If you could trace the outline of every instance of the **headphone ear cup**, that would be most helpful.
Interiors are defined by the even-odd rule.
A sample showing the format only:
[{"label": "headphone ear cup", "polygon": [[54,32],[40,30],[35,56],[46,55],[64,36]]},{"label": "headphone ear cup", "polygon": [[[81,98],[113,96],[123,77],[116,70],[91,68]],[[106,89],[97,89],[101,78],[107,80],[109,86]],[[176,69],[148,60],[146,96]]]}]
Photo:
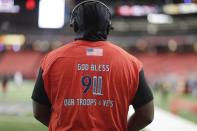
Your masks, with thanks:
[{"label": "headphone ear cup", "polygon": [[74,29],[74,32],[78,32],[79,28],[77,22],[75,20],[72,25]]},{"label": "headphone ear cup", "polygon": [[[110,30],[114,30],[114,26],[113,28],[112,23],[110,20],[109,24],[110,28],[109,26]],[[110,17],[110,19],[111,19],[111,18]]]},{"label": "headphone ear cup", "polygon": [[108,35],[111,29],[111,25],[109,23],[106,30],[107,31],[107,35]]},{"label": "headphone ear cup", "polygon": [[111,21],[110,21],[107,27],[107,33],[108,35],[110,31],[115,29],[114,28],[112,25]]}]

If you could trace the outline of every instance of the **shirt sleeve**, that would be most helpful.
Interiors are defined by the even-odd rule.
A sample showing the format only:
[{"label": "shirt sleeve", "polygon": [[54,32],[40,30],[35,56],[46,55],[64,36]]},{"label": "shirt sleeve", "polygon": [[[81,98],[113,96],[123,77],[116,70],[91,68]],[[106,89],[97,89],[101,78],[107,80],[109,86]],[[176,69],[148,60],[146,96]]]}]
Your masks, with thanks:
[{"label": "shirt sleeve", "polygon": [[32,96],[31,98],[35,101],[40,104],[51,106],[51,104],[45,91],[44,86],[44,81],[42,77],[43,70],[40,68],[39,72],[34,88],[32,95]]},{"label": "shirt sleeve", "polygon": [[138,89],[134,98],[132,104],[134,108],[135,109],[139,108],[151,101],[153,100],[153,96],[152,92],[147,83],[144,76],[144,72],[143,69],[142,69],[139,74],[139,82]]}]

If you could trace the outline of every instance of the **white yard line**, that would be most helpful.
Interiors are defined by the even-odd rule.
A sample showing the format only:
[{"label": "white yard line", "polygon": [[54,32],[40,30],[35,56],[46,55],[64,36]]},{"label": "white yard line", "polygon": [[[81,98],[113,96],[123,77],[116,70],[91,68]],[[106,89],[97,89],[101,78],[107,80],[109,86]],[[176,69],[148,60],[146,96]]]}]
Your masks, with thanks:
[{"label": "white yard line", "polygon": [[3,103],[5,104],[1,103],[0,104],[0,115],[2,114],[11,115],[15,115],[13,114],[18,115],[27,113],[32,112],[32,109],[31,104],[18,103],[14,104],[9,104]]},{"label": "white yard line", "polygon": [[[192,122],[179,117],[173,114],[160,109],[156,107],[155,110],[155,115],[154,120],[146,129],[146,131],[197,131],[197,124],[196,124]],[[132,112],[133,114],[133,111],[132,106],[129,110],[129,116],[131,116]]]}]

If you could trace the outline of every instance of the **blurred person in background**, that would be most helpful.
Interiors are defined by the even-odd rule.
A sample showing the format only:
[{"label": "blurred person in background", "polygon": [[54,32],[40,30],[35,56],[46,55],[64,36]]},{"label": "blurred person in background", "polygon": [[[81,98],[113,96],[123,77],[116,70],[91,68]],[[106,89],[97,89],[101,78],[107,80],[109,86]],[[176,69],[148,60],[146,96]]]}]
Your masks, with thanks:
[{"label": "blurred person in background", "polygon": [[15,72],[14,77],[14,81],[17,87],[21,87],[21,86],[23,82],[23,76],[21,72]]},{"label": "blurred person in background", "polygon": [[5,75],[2,79],[2,91],[4,95],[5,96],[7,92],[8,88],[8,84],[7,86],[8,82],[8,77],[6,76]]},{"label": "blurred person in background", "polygon": [[187,87],[190,92],[195,99],[197,96],[197,74],[194,70],[193,72],[190,72],[187,77],[186,82]]},{"label": "blurred person in background", "polygon": [[[70,23],[73,28],[76,35],[75,41],[51,52],[45,57],[41,65],[40,71],[38,75],[32,95],[33,103],[33,112],[36,119],[48,127],[50,131],[127,131],[137,131],[142,129],[153,121],[154,112],[153,95],[145,79],[142,63],[139,60],[122,49],[107,41],[107,36],[112,28],[111,21],[111,14],[108,7],[104,4],[98,1],[89,0],[78,4],[72,11]],[[128,110],[131,104],[134,108],[134,114],[127,120]]]}]

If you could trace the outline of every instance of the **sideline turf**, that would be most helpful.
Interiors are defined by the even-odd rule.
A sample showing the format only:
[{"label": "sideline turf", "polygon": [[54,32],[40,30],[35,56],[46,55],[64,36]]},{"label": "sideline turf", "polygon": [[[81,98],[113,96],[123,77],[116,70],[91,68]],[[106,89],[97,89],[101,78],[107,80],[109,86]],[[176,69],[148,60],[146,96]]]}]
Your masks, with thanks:
[{"label": "sideline turf", "polygon": [[7,87],[8,89],[6,94],[3,94],[0,88],[0,103],[3,102],[12,103],[23,102],[27,103],[29,102],[30,104],[31,100],[31,94],[33,89],[34,83],[34,81],[25,81],[19,86],[18,86],[12,81],[10,82],[9,82]]},{"label": "sideline turf", "polygon": [[[29,114],[21,114],[20,116],[14,115],[10,115],[0,114],[0,131],[47,131],[47,128],[34,119],[32,115],[32,112],[27,113]],[[3,95],[0,89],[0,106],[1,104],[2,103],[6,103],[10,104],[19,103],[26,103],[30,105],[31,105],[31,94],[33,89],[34,83],[34,81],[24,81],[21,86],[18,87],[14,82],[9,82],[8,85],[8,91],[6,95]],[[21,108],[23,108],[22,106]]]},{"label": "sideline turf", "polygon": [[47,128],[43,125],[37,122],[33,117],[27,116],[28,117],[22,116],[1,116],[0,119],[0,131],[47,131]]},{"label": "sideline turf", "polygon": [[[173,100],[180,99],[191,101],[195,102],[196,103],[197,103],[197,99],[194,98],[190,95],[189,94],[185,95],[178,95],[171,93],[168,94],[164,97],[162,97],[162,94],[157,92],[158,93],[154,92],[154,96],[155,104],[159,107],[167,111],[170,111],[170,105]],[[177,113],[177,115],[181,116],[181,117],[191,121],[197,124],[197,114],[186,110],[179,110]]]}]

